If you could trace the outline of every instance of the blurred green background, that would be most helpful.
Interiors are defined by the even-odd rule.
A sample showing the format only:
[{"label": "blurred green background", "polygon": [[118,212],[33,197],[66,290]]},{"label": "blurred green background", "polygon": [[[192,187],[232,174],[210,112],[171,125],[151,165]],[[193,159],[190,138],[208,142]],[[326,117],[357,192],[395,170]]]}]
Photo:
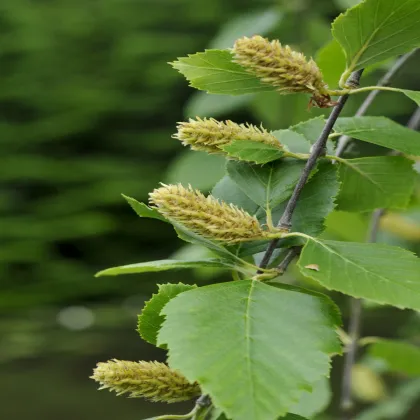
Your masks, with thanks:
[{"label": "blurred green background", "polygon": [[[160,181],[190,183],[207,192],[223,175],[224,159],[186,151],[172,136],[177,122],[194,115],[261,123],[269,129],[280,129],[322,113],[319,109],[308,110],[306,96],[279,96],[272,93],[238,97],[218,97],[195,92],[166,62],[206,48],[228,48],[238,36],[260,34],[275,37],[313,56],[330,40],[330,21],[346,7],[356,4],[355,0],[200,0],[0,0],[0,417],[5,419],[84,420],[139,419],[167,412],[167,407],[96,391],[97,385],[88,378],[96,362],[113,358],[139,360],[164,360],[165,354],[140,340],[136,332],[136,316],[159,282],[206,282],[227,278],[225,273],[207,271],[185,271],[116,277],[93,278],[96,271],[107,267],[168,257],[173,254],[201,252],[193,247],[184,247],[170,227],[155,220],[140,220],[123,200],[121,192],[142,201]],[[411,312],[373,307],[365,316],[365,334],[420,338],[419,318]],[[403,96],[383,94],[369,113],[387,115],[404,124],[415,106]],[[366,217],[340,215],[329,222],[329,235],[352,241],[366,229]],[[395,83],[402,87],[420,90],[419,56],[399,74]],[[420,383],[398,416],[369,418],[420,418],[414,403],[420,392]],[[410,239],[384,234],[384,238],[418,251],[419,233]],[[413,232],[414,220],[420,221],[419,211],[415,206],[408,218],[408,231]],[[373,82],[385,71],[382,67],[365,78]],[[336,392],[341,360],[333,373],[333,387]],[[351,100],[346,111],[350,116],[356,108],[358,99]],[[184,412],[188,404],[169,408],[170,412]],[[346,317],[347,306],[342,296],[336,296]],[[334,400],[328,415],[335,419]],[[361,409],[369,402],[361,395]]]}]

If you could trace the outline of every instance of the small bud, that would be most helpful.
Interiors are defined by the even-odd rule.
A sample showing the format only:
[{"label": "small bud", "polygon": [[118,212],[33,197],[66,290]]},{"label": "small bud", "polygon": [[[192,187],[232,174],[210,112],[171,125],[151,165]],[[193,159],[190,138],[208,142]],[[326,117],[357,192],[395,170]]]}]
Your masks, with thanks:
[{"label": "small bud", "polygon": [[233,50],[235,61],[243,67],[250,73],[261,79],[265,83],[277,87],[279,92],[283,93],[304,92],[312,94],[312,101],[321,107],[327,107],[335,104],[329,96],[327,86],[323,80],[322,74],[316,63],[311,58],[308,62],[306,58],[302,53],[294,51],[288,46],[282,46],[278,40],[270,41],[260,36],[256,35],[251,38],[244,37],[236,40]]},{"label": "small bud", "polygon": [[148,362],[142,361],[138,362],[124,361],[114,359],[107,362],[98,363],[91,378],[100,383],[101,387],[99,389],[108,389],[117,393],[117,395],[130,394],[129,396],[133,398],[142,397],[155,402],[164,402],[171,403],[183,401],[191,399],[200,395],[201,391],[197,383],[192,384],[183,376],[178,372],[171,369],[165,364],[157,362]]},{"label": "small bud", "polygon": [[164,185],[150,193],[150,202],[155,205],[157,210],[163,215],[168,218],[183,225],[188,229],[207,238],[228,243],[234,243],[246,241],[262,239],[272,237],[268,232],[263,231],[256,217],[233,205],[218,201],[217,199],[210,195],[206,197],[200,192],[191,188],[185,188],[180,184],[175,185]]},{"label": "small bud", "polygon": [[274,146],[280,149],[283,148],[278,139],[265,129],[263,127],[259,128],[250,124],[237,124],[231,121],[218,121],[212,118],[208,119],[201,119],[197,116],[196,120],[190,118],[188,122],[180,122],[177,127],[178,131],[173,137],[179,140],[185,145],[189,145],[194,150],[201,150],[210,153],[224,153],[221,147],[229,143],[233,140],[249,140],[263,143]]}]

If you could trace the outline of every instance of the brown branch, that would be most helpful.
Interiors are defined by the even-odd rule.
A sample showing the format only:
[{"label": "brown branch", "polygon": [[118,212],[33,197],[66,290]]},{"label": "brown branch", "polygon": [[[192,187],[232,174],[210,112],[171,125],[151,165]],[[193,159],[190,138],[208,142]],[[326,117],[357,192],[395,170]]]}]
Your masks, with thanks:
[{"label": "brown branch", "polygon": [[[309,158],[304,168],[300,178],[287,204],[278,226],[286,230],[290,230],[292,217],[301,193],[312,171],[315,167],[318,159],[325,153],[326,144],[329,136],[350,95],[342,95],[337,104],[333,109],[327,120],[322,132],[313,147]],[[267,268],[273,253],[279,243],[279,239],[276,239],[271,242],[264,255],[259,268]],[[357,87],[359,84],[363,69],[356,72],[352,73],[347,83],[352,86]]]}]

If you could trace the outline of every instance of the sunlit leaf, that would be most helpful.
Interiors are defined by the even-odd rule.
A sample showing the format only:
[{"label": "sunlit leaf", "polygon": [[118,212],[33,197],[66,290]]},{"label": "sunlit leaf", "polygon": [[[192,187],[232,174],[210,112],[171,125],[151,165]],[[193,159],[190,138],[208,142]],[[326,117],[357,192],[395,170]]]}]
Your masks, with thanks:
[{"label": "sunlit leaf", "polygon": [[[214,404],[234,420],[268,420],[286,414],[289,408],[299,400],[305,389],[309,391],[329,370],[329,355],[341,351],[334,328],[340,323],[336,308],[326,296],[307,294],[302,290],[283,285],[275,287],[257,281],[243,280],[236,282],[212,285],[185,292],[172,299],[162,310],[166,318],[158,336],[158,344],[167,344],[169,351],[169,363],[172,368],[178,369],[191,381],[197,380],[205,393],[210,395]],[[185,356],[194,353],[194,358]]]},{"label": "sunlit leaf", "polygon": [[279,159],[284,155],[284,151],[277,147],[267,144],[250,140],[234,140],[220,148],[227,153],[231,157],[240,160],[262,164],[270,162]]},{"label": "sunlit leaf", "polygon": [[138,216],[148,218],[152,218],[167,222],[167,220],[155,209],[148,207],[146,204],[139,202],[133,198],[123,195],[123,196],[132,208],[137,214]]},{"label": "sunlit leaf", "polygon": [[180,58],[171,65],[186,77],[192,87],[200,90],[204,90],[209,93],[220,94],[237,95],[276,90],[271,85],[264,84],[257,78],[249,73],[242,67],[238,64],[234,63],[232,53],[228,50],[220,50],[214,49]]},{"label": "sunlit leaf", "polygon": [[195,285],[188,285],[180,283],[176,284],[172,284],[168,284],[158,285],[158,293],[153,295],[151,299],[145,303],[145,305],[141,313],[138,317],[138,325],[137,330],[142,338],[146,341],[156,346],[157,344],[157,335],[164,320],[164,316],[159,314],[163,308],[169,301],[180,293],[190,290],[196,287]]},{"label": "sunlit leaf", "polygon": [[341,45],[345,52],[347,68],[346,75],[350,73],[386,59],[409,51],[420,45],[420,5],[418,0],[366,0],[337,17],[332,26],[333,35]]}]

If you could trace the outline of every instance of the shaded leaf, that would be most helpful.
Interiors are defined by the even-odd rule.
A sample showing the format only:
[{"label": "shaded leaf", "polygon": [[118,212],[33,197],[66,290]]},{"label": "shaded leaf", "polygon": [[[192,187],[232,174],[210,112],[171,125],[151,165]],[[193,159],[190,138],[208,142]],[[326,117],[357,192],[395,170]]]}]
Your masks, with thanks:
[{"label": "shaded leaf", "polygon": [[319,137],[325,125],[325,118],[322,116],[318,116],[320,117],[313,118],[309,120],[301,122],[289,128],[291,130],[304,136],[311,144],[315,144]]},{"label": "shaded leaf", "polygon": [[174,226],[179,238],[187,242],[200,245],[205,247],[213,251],[214,253],[223,258],[223,262],[230,266],[231,268],[235,267],[236,270],[249,274],[244,266],[244,261],[226,247],[217,242],[214,242],[195,233],[176,223],[173,223]]},{"label": "shaded leaf", "polygon": [[346,75],[343,79],[352,72],[366,67],[389,58],[409,51],[420,45],[420,5],[418,0],[367,0],[348,10],[337,18],[332,25],[332,34],[341,45],[345,52],[347,68]]},{"label": "shaded leaf", "polygon": [[392,340],[380,340],[372,344],[369,348],[369,354],[374,357],[386,360],[387,366],[390,370],[406,374],[411,376],[420,375],[420,347],[414,345],[407,342]]},{"label": "shaded leaf", "polygon": [[274,207],[289,197],[295,185],[300,177],[305,162],[293,160],[280,160],[263,166],[253,165],[249,163],[229,161],[227,165],[227,172],[230,177],[248,197],[261,207],[265,209]]},{"label": "shaded leaf", "polygon": [[340,178],[342,185],[337,201],[339,210],[348,211],[364,212],[378,208],[404,208],[408,205],[415,186],[416,177],[416,173],[413,168],[413,162],[401,156],[379,156],[354,159],[348,159],[345,164],[340,164]]},{"label": "shaded leaf", "polygon": [[271,133],[278,139],[281,144],[285,145],[288,150],[294,153],[309,153],[311,145],[308,139],[301,134],[291,129],[285,130],[278,130]]},{"label": "shaded leaf", "polygon": [[187,285],[182,283],[174,284],[168,284],[158,285],[158,293],[153,295],[151,299],[145,303],[145,305],[141,313],[138,317],[138,325],[137,330],[142,338],[146,341],[156,346],[157,344],[157,335],[165,318],[160,313],[163,308],[169,301],[180,293],[198,287],[195,285]]},{"label": "shaded leaf", "polygon": [[315,383],[313,387],[312,392],[307,392],[303,393],[301,398],[298,403],[289,410],[294,413],[310,418],[311,418],[317,414],[323,412],[328,406],[330,402],[332,395],[328,378],[323,378],[316,383]]},{"label": "shaded leaf", "polygon": [[228,50],[223,50],[213,49],[183,57],[170,64],[186,77],[192,87],[212,93],[217,94],[239,95],[244,94],[276,90],[271,85],[264,84],[257,78],[249,73],[242,67],[238,64],[234,63],[232,53]]},{"label": "shaded leaf", "polygon": [[[298,401],[304,389],[308,390],[329,371],[329,355],[340,351],[340,346],[334,329],[340,322],[335,305],[325,296],[321,298],[284,285],[274,287],[257,281],[243,280],[236,282],[212,285],[185,292],[170,301],[162,311],[166,318],[158,336],[158,344],[168,344],[170,366],[181,371],[191,381],[198,381],[204,392],[210,395],[214,404],[234,420],[270,420],[286,414],[289,407]],[[223,342],[223,353],[219,351]],[[184,355],[195,354],[194,358]]]},{"label": "shaded leaf", "polygon": [[408,154],[415,155],[420,155],[420,133],[405,127],[385,117],[351,117],[347,118],[339,118],[334,128],[336,133],[347,135],[354,138]]},{"label": "shaded leaf", "polygon": [[200,260],[183,261],[177,260],[159,260],[133,264],[109,268],[101,271],[96,274],[95,277],[120,275],[127,274],[134,274],[148,272],[154,272],[171,270],[176,269],[182,269],[202,267],[215,267],[213,268],[227,267],[232,268],[232,264],[216,259],[204,259]]},{"label": "shaded leaf", "polygon": [[251,215],[255,215],[260,206],[250,199],[228,175],[223,178],[216,184],[211,193],[214,197],[227,203],[233,204],[242,209],[246,211]]},{"label": "shaded leaf", "polygon": [[[315,280],[328,289],[339,291],[357,298],[363,298],[384,304],[388,304],[402,308],[420,309],[420,260],[410,252],[397,247],[381,244],[357,243],[350,242],[322,241],[313,238],[308,240],[301,254],[298,265],[302,274]],[[316,264],[320,267],[318,272],[304,267],[310,264]]]},{"label": "shaded leaf", "polygon": [[[322,116],[320,116],[315,118],[301,122],[294,126],[290,127],[290,129],[304,136],[311,145],[315,144],[322,132],[324,128],[325,124],[325,118]],[[333,154],[334,150],[334,144],[330,141],[326,145],[328,154]]]},{"label": "shaded leaf", "polygon": [[[335,206],[335,198],[339,191],[340,184],[338,180],[337,168],[329,162],[324,162],[318,165],[318,170],[312,177],[304,187],[302,191],[292,218],[292,231],[305,233],[311,236],[318,236],[325,228],[325,220],[329,213],[332,212]],[[276,224],[284,211],[287,201],[286,201],[273,210],[273,219]]]},{"label": "shaded leaf", "polygon": [[138,201],[133,198],[130,197],[123,194],[122,195],[139,217],[152,218],[167,222],[169,222],[155,209],[151,208],[145,204]]},{"label": "shaded leaf", "polygon": [[316,62],[321,71],[323,75],[323,79],[327,84],[331,88],[335,88],[338,86],[340,78],[346,67],[346,58],[343,50],[337,40],[333,39],[323,47],[317,52],[316,57]]},{"label": "shaded leaf", "polygon": [[165,182],[170,184],[179,183],[186,185],[191,184],[193,187],[203,191],[211,189],[218,180],[222,178],[225,172],[225,158],[218,155],[210,155],[204,152],[196,152],[186,151],[176,157],[171,163],[167,171],[165,178]]}]

